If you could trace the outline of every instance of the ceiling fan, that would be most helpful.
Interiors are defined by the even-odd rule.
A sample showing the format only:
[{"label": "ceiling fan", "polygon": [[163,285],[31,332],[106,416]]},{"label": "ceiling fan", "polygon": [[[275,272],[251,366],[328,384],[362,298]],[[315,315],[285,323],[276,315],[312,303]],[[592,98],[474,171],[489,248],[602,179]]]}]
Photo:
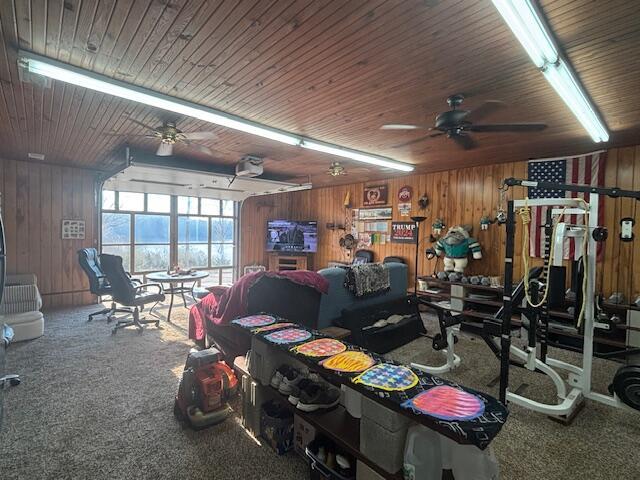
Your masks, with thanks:
[{"label": "ceiling fan", "polygon": [[412,130],[425,129],[436,132],[393,147],[398,148],[420,142],[429,138],[445,135],[453,140],[460,146],[466,150],[472,149],[477,146],[476,142],[469,134],[473,132],[534,132],[544,130],[548,125],[541,123],[512,123],[490,124],[475,124],[469,118],[477,121],[504,105],[500,101],[488,101],[473,111],[458,109],[464,100],[464,96],[460,93],[447,98],[447,102],[452,109],[437,115],[435,121],[435,126],[431,127],[423,125],[403,124],[385,124],[380,128],[384,130]]},{"label": "ceiling fan", "polygon": [[326,172],[329,175],[335,177],[348,174],[345,168],[338,162],[332,162],[329,168]]},{"label": "ceiling fan", "polygon": [[128,120],[147,129],[149,133],[137,136],[149,138],[155,138],[161,140],[156,153],[157,156],[171,156],[173,153],[173,146],[177,143],[182,143],[207,155],[213,155],[213,151],[208,147],[199,143],[194,142],[194,140],[210,140],[216,138],[216,134],[210,131],[190,132],[184,132],[178,129],[175,122],[164,121],[161,126],[153,127],[127,116]]}]

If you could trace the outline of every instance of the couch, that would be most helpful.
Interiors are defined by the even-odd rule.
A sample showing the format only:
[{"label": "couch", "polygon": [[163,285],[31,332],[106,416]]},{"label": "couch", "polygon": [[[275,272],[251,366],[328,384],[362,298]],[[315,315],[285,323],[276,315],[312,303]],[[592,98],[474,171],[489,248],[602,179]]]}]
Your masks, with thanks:
[{"label": "couch", "polygon": [[7,324],[14,330],[13,342],[28,340],[40,337],[44,332],[44,318],[40,310],[42,306],[42,299],[37,287],[37,277],[33,274],[23,274],[21,275],[8,275],[6,279],[2,302],[0,306],[0,325]]},{"label": "couch", "polygon": [[[318,274],[324,277],[329,283],[329,294],[321,294],[313,288],[295,283],[285,279],[269,277],[262,277],[252,286],[248,295],[247,314],[266,312],[285,318],[290,321],[319,330],[335,325],[342,325],[341,320],[344,312],[349,311],[351,316],[357,315],[357,309],[371,307],[368,312],[369,318],[375,317],[374,313],[377,306],[382,306],[384,312],[395,309],[384,305],[390,302],[400,302],[396,305],[402,309],[407,308],[403,301],[407,296],[407,265],[399,263],[388,263],[383,266],[390,271],[390,291],[377,296],[364,298],[356,298],[343,286],[346,273],[345,268],[333,267],[320,270]],[[240,334],[235,327],[224,325],[215,325],[206,319],[205,324],[210,341],[216,344],[227,358],[234,358],[238,355],[244,355],[249,347],[250,336]],[[397,341],[393,345],[398,346],[399,337],[394,337]],[[358,323],[358,328],[365,326]]]}]

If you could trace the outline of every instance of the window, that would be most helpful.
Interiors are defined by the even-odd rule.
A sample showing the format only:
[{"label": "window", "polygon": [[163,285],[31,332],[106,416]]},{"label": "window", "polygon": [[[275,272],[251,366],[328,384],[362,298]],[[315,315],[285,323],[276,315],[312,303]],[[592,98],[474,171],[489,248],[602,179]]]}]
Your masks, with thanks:
[{"label": "window", "polygon": [[194,197],[190,197],[178,196],[178,214],[198,214],[198,198]]},{"label": "window", "polygon": [[135,216],[135,272],[140,272],[164,270],[169,269],[170,261],[170,215],[155,215],[139,214]]},{"label": "window", "polygon": [[208,257],[208,245],[209,241],[208,230],[208,218],[204,217],[186,217],[182,216],[178,218],[178,263],[181,267],[188,268],[204,268],[209,266]]},{"label": "window", "polygon": [[147,212],[164,213],[170,213],[171,207],[171,195],[151,194],[147,194]]},{"label": "window", "polygon": [[105,210],[115,210],[115,196],[116,192],[112,191],[108,191],[106,190],[102,192],[102,209]]},{"label": "window", "polygon": [[119,192],[118,198],[119,196],[118,208],[119,210],[130,211],[144,211],[144,193],[124,192]]},{"label": "window", "polygon": [[102,194],[102,252],[122,256],[125,269],[134,274],[166,270],[176,265],[208,271],[210,275],[203,281],[203,285],[217,285],[223,283],[232,283],[235,278],[237,211],[236,203],[228,200],[146,193],[124,192],[105,190]]}]

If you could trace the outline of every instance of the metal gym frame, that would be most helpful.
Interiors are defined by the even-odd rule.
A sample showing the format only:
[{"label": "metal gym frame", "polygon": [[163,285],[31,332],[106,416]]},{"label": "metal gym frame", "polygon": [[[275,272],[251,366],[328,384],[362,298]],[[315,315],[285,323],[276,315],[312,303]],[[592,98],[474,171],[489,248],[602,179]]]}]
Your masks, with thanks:
[{"label": "metal gym frame", "polygon": [[[521,186],[590,194],[588,203],[576,198],[565,198],[522,200],[509,200],[507,207],[506,242],[503,309],[500,342],[500,400],[505,403],[508,401],[557,418],[570,418],[581,405],[584,397],[610,406],[621,407],[625,405],[616,397],[591,391],[591,382],[595,320],[594,312],[597,243],[592,233],[598,225],[598,199],[601,194],[614,198],[632,198],[640,201],[640,191],[630,191],[617,188],[606,188],[510,178],[503,180],[506,187]],[[543,318],[541,336],[545,340],[544,316],[548,315],[546,301],[540,310],[527,308],[530,322],[528,347],[525,351],[511,345],[512,313],[523,312],[519,305],[514,305],[513,294],[513,267],[515,243],[516,220],[515,216],[516,208],[542,206],[567,208],[566,213],[573,215],[588,215],[589,224],[581,227],[583,235],[588,235],[586,252],[581,252],[587,256],[586,293],[583,299],[585,312],[583,323],[584,332],[582,366],[574,365],[546,356],[546,342],[542,341],[541,358],[537,355],[536,327],[539,314]],[[524,362],[527,369],[538,371],[549,376],[556,386],[559,401],[556,405],[537,402],[508,390],[511,355]],[[547,221],[546,236],[548,244],[557,240],[551,237],[550,221]],[[555,369],[568,372],[567,382],[571,390],[567,392],[567,385]],[[545,263],[552,260],[545,254]],[[562,210],[552,210],[550,216]]]}]

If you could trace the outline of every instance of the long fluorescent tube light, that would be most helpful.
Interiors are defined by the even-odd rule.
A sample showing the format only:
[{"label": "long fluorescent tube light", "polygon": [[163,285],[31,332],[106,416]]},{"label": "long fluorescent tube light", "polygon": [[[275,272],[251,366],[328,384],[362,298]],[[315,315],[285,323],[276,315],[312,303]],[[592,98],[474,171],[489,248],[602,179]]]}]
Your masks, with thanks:
[{"label": "long fluorescent tube light", "polygon": [[372,155],[321,142],[311,140],[307,139],[303,139],[302,143],[299,145],[305,148],[346,158],[361,162],[388,168],[394,168],[402,171],[409,172],[413,170],[413,166],[406,164],[399,164],[386,158]]},{"label": "long fluorescent tube light", "polygon": [[325,149],[315,149],[361,162],[379,165],[406,172],[414,170],[412,165],[385,157],[381,157],[311,139],[267,126],[225,112],[182,100],[147,89],[91,72],[26,51],[19,51],[19,63],[31,72],[50,78],[153,107],[169,111],[272,140],[293,146],[301,146],[305,143],[323,145]]},{"label": "long fluorescent tube light", "polygon": [[605,142],[609,139],[609,135],[603,122],[597,113],[595,108],[577,78],[568,65],[562,58],[549,30],[534,4],[529,0],[492,0],[496,8],[534,63],[543,73],[547,80],[556,91],[595,142]]}]

